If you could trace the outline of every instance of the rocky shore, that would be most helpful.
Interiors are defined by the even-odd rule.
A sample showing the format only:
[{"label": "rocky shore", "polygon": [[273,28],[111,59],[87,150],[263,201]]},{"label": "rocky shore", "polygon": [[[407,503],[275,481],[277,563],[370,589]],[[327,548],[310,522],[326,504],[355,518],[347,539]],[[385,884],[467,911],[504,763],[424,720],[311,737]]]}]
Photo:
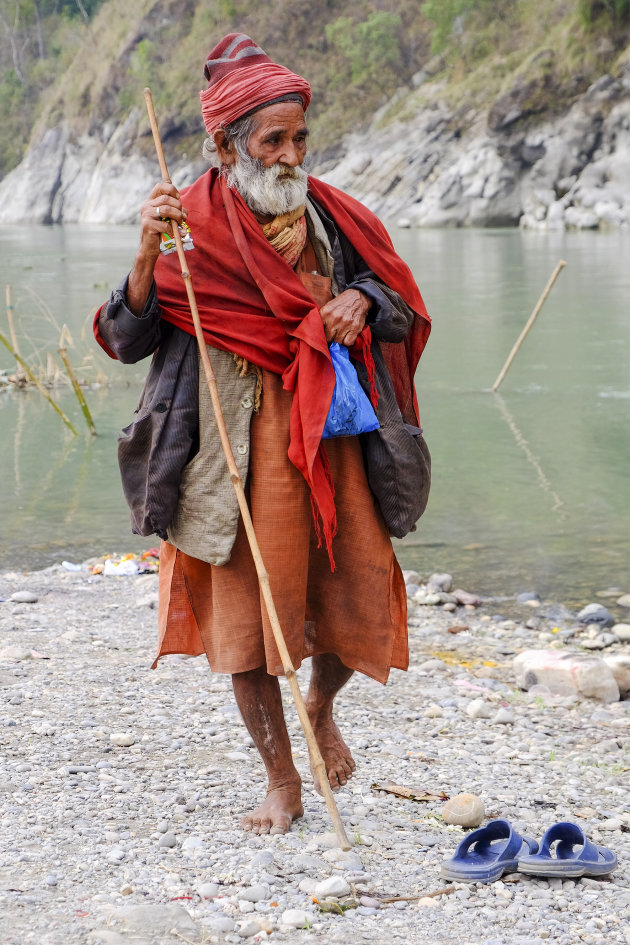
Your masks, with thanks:
[{"label": "rocky shore", "polygon": [[[534,651],[610,667],[629,659],[630,588],[605,589],[578,614],[526,592],[515,599],[483,599],[453,588],[449,576],[408,573],[410,672],[393,674],[386,688],[356,675],[339,699],[338,721],[353,750],[358,772],[336,799],[353,847],[347,854],[336,847],[324,801],[310,789],[305,744],[284,687],[296,762],[305,782],[305,815],[286,836],[244,836],[237,820],[257,802],[265,786],[263,767],[235,708],[229,678],[210,674],[205,658],[169,657],[153,672],[157,576],[95,566],[71,569],[58,565],[37,573],[0,573],[0,676],[3,746],[0,764],[0,902],[3,945],[162,945],[241,942],[391,943],[481,945],[558,945],[629,943],[630,877],[630,704],[619,668],[616,690],[587,697],[581,684],[557,688],[557,677],[520,676],[519,660]],[[482,819],[507,818],[519,832],[540,840],[545,828],[560,820],[575,821],[592,841],[615,850],[620,864],[605,879],[544,879],[513,873],[492,884],[450,883],[440,877],[440,864],[453,853],[466,830],[448,823],[446,800],[464,792],[475,794]],[[303,690],[309,673],[307,664],[299,671]]]}]

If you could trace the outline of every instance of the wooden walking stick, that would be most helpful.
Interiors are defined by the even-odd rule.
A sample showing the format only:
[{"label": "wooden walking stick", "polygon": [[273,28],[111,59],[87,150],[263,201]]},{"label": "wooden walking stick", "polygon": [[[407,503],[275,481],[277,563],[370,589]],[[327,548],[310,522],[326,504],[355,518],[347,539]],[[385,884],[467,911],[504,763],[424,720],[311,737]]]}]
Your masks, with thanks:
[{"label": "wooden walking stick", "polygon": [[492,388],[493,393],[497,391],[518,351],[526,336],[529,332],[535,321],[560,272],[566,265],[566,261],[561,259],[557,264],[544,290],[526,324],[513,347],[503,367]]},{"label": "wooden walking stick", "polygon": [[[263,598],[275,641],[292,694],[314,768],[317,774],[340,847],[343,851],[351,848],[333,796],[324,762],[316,740],[278,618],[271,591],[268,572],[266,571],[254,529],[242,482],[227,433],[214,372],[211,364],[203,334],[190,273],[188,269],[177,222],[172,221],[172,229],[202,361],[222,446],[236,495],[256,569]],[[163,181],[171,183],[164,155],[150,89],[145,88],[144,95]]]}]

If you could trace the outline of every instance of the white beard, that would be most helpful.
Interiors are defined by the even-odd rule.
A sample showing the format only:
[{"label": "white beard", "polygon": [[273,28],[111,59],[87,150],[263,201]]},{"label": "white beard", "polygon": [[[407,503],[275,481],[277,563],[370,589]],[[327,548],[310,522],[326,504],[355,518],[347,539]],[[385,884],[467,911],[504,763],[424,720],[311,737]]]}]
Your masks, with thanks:
[{"label": "white beard", "polygon": [[262,215],[277,216],[293,211],[305,203],[307,194],[308,176],[305,170],[299,166],[293,167],[278,163],[266,168],[262,161],[239,153],[237,160],[227,171],[227,184],[237,189],[251,210]]}]

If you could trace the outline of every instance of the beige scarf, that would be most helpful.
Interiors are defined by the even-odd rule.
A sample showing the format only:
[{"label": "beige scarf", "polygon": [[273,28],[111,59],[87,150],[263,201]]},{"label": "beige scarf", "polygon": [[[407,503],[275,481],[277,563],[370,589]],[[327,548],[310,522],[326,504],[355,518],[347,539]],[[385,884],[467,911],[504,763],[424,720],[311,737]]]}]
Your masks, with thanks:
[{"label": "beige scarf", "polygon": [[[304,249],[307,238],[307,230],[305,214],[305,204],[290,212],[277,217],[269,223],[262,226],[263,233],[271,245],[286,261],[291,268],[295,266]],[[257,375],[254,410],[259,411],[262,393],[262,373],[259,367],[252,365],[245,359],[234,354],[234,358],[239,375],[243,377],[254,371]]]},{"label": "beige scarf", "polygon": [[305,213],[305,204],[290,212],[277,217],[269,223],[262,226],[263,233],[271,245],[286,261],[291,268],[295,266],[305,246],[307,237],[307,231]]}]

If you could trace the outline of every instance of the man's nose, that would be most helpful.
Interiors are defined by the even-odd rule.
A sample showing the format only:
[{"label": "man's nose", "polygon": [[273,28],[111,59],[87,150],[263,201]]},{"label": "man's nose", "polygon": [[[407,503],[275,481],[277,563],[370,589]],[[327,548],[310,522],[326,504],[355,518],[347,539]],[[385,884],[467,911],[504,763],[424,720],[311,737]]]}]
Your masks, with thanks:
[{"label": "man's nose", "polygon": [[287,142],[283,147],[281,153],[277,159],[277,163],[284,164],[291,167],[295,167],[301,165],[303,158],[303,154],[294,142]]}]

